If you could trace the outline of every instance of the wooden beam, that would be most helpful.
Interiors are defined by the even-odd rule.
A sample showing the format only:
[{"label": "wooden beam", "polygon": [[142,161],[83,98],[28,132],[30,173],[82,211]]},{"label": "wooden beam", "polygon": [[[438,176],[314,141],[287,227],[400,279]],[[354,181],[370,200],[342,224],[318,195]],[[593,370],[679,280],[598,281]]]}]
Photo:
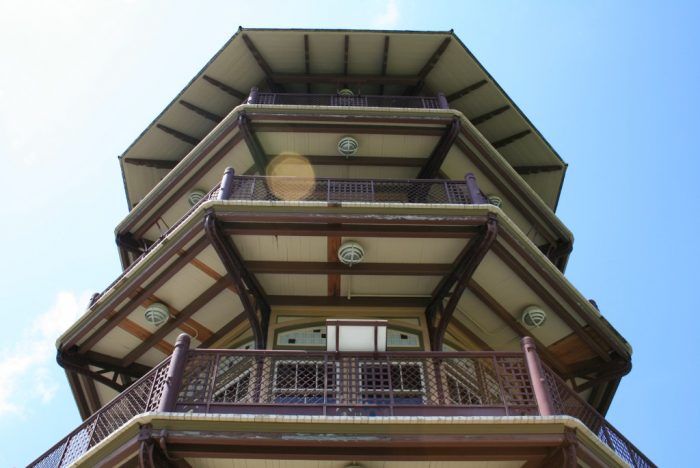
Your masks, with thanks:
[{"label": "wooden beam", "polygon": [[418,179],[431,179],[435,178],[443,163],[446,157],[459,135],[460,125],[459,119],[455,118],[434,149],[417,176]]},{"label": "wooden beam", "polygon": [[549,172],[560,171],[564,169],[564,166],[556,165],[535,165],[531,166],[513,166],[514,170],[521,175],[526,175],[540,173],[545,172]]},{"label": "wooden beam", "polygon": [[243,101],[247,99],[248,95],[226,84],[207,75],[203,75],[202,77],[205,81],[232,96]]},{"label": "wooden beam", "polygon": [[481,80],[476,82],[461,89],[453,93],[446,96],[446,101],[450,102],[460,98],[478,89],[487,84],[487,80]]},{"label": "wooden beam", "polygon": [[[303,155],[312,165],[326,165],[335,166],[339,165],[344,166],[348,165],[357,166],[401,167],[422,167],[428,158],[385,157],[383,156],[354,156],[351,158],[346,158],[336,155],[329,156],[317,155]],[[276,155],[267,155],[269,161]]]},{"label": "wooden beam", "polygon": [[[140,325],[129,319],[126,318],[119,322],[117,326],[133,336],[140,340],[147,340],[151,335],[149,331]],[[165,341],[161,340],[154,345],[154,348],[165,355],[169,355],[173,353],[174,348],[171,344]]]},{"label": "wooden beam", "polygon": [[311,223],[274,222],[268,223],[249,221],[251,222],[222,223],[223,231],[229,235],[263,235],[318,236],[333,235],[343,237],[384,237],[407,238],[469,238],[475,234],[475,228],[470,229],[466,226],[435,226],[395,225],[370,225]]},{"label": "wooden beam", "polygon": [[[327,262],[335,264],[340,264],[337,254],[337,252],[342,242],[342,236],[327,236]],[[327,295],[333,297],[339,297],[341,292],[341,275],[336,273],[328,273],[327,278]]]},{"label": "wooden beam", "polygon": [[[426,316],[431,342],[431,350],[436,351],[441,351],[445,332],[459,301],[473,274],[495,241],[498,233],[498,222],[495,216],[490,215],[480,234],[472,238],[467,245],[461,259],[457,261],[451,274],[438,287],[430,303],[426,309]],[[449,294],[449,299],[446,305],[443,303]],[[439,322],[435,323],[439,313]]]},{"label": "wooden beam", "polygon": [[243,34],[242,37],[248,49],[259,66],[265,75],[267,84],[271,91],[275,91],[277,87],[276,85],[277,81],[273,77],[273,73],[272,69],[268,63],[264,58],[247,34]]},{"label": "wooden beam", "polygon": [[571,370],[565,365],[541,342],[537,338],[533,336],[531,331],[526,328],[516,319],[492,296],[473,278],[468,281],[468,289],[495,314],[520,338],[527,336],[532,337],[535,342],[538,351],[546,363],[552,367],[562,376],[568,376]]},{"label": "wooden beam", "polygon": [[[386,35],[384,38],[384,45],[382,59],[381,76],[386,76],[388,60],[389,48],[390,40],[390,36]],[[379,94],[382,95],[384,94],[384,86],[383,82],[380,86]]]},{"label": "wooden beam", "polygon": [[[360,263],[351,267],[338,262],[336,256],[336,261],[321,262],[303,261],[246,261],[246,267],[251,273],[274,274],[293,274],[326,275],[332,274],[341,275],[406,276],[442,276],[450,272],[452,264],[390,263]],[[330,258],[330,249],[328,254]]]},{"label": "wooden beam", "polygon": [[451,38],[448,37],[444,39],[421,69],[417,75],[418,81],[417,83],[407,90],[405,94],[410,95],[414,95],[420,93],[420,92],[424,86],[425,79],[435,66],[444,52],[451,42]]},{"label": "wooden beam", "polygon": [[[206,235],[229,275],[239,291],[239,297],[251,326],[257,349],[265,349],[270,308],[264,292],[256,280],[252,277],[235,246],[224,234],[218,224],[215,213],[211,212],[205,216],[204,227]],[[260,310],[260,318],[257,317]]]},{"label": "wooden beam", "polygon": [[[343,69],[343,73],[346,77],[348,75],[349,53],[349,35],[346,34],[344,37],[344,48]],[[345,82],[344,87],[346,87],[349,85]]]},{"label": "wooden beam", "polygon": [[350,74],[346,75],[340,74],[275,74],[271,76],[276,83],[292,83],[335,84],[343,83],[354,84],[375,84],[412,86],[418,82],[418,77],[410,75],[382,75],[360,74]]},{"label": "wooden beam", "polygon": [[264,175],[267,164],[267,157],[262,147],[251,126],[249,117],[245,114],[241,114],[239,117],[239,126],[245,142],[252,156],[254,162],[259,174]]},{"label": "wooden beam", "polygon": [[493,110],[485,113],[473,118],[469,119],[471,123],[475,126],[479,125],[491,119],[492,118],[505,112],[511,108],[509,104],[504,106],[500,107]]},{"label": "wooden beam", "polygon": [[260,132],[284,132],[307,133],[341,133],[378,134],[404,135],[421,136],[444,136],[445,132],[443,126],[437,127],[390,125],[366,125],[349,123],[345,124],[341,123],[337,124],[331,123],[295,123],[273,122],[260,122],[254,121],[253,126],[254,130]]},{"label": "wooden beam", "polygon": [[355,297],[304,296],[283,295],[270,295],[267,302],[272,306],[302,306],[311,307],[315,306],[328,307],[406,307],[425,308],[430,301],[430,297],[397,297],[379,296],[375,297],[371,296]]},{"label": "wooden beam", "polygon": [[204,249],[206,242],[204,239],[199,239],[187,252],[185,255],[179,257],[171,263],[152,281],[129,302],[121,308],[118,312],[114,313],[83,342],[80,347],[79,353],[83,354],[87,352],[120,322],[128,317],[128,315],[143,303],[172,277],[177,272]]},{"label": "wooden beam", "polygon": [[120,365],[127,366],[133,363],[159,341],[164,338],[217,296],[220,293],[231,283],[231,278],[227,276],[221,278],[181,310],[180,313],[173,317],[169,317],[168,321],[162,325],[146,340],[141,343],[124,357]]},{"label": "wooden beam", "polygon": [[170,170],[174,168],[180,161],[167,160],[156,159],[140,158],[134,158],[128,157],[123,159],[123,163],[139,166],[149,167],[159,169],[165,169]]},{"label": "wooden beam", "polygon": [[[309,38],[308,34],[304,34],[304,48],[305,72],[308,76],[310,73],[310,55]],[[311,94],[311,84],[307,83],[306,87],[307,89],[307,93]]]},{"label": "wooden beam", "polygon": [[221,116],[206,110],[198,106],[187,101],[180,99],[182,100],[177,101],[184,107],[192,111],[210,121],[217,123],[217,124],[223,120],[223,117]]},{"label": "wooden beam", "polygon": [[161,124],[156,124],[156,127],[166,133],[180,140],[193,146],[196,146],[201,140],[197,138],[193,137],[182,132],[165,125]]},{"label": "wooden beam", "polygon": [[233,330],[240,325],[245,322],[248,318],[245,313],[241,313],[235,317],[220,328],[219,330],[206,340],[200,344],[200,348],[209,348],[215,344]]},{"label": "wooden beam", "polygon": [[530,134],[531,134],[531,130],[527,129],[527,130],[522,131],[502,139],[495,141],[491,143],[493,147],[497,149],[503,147],[512,143]]}]

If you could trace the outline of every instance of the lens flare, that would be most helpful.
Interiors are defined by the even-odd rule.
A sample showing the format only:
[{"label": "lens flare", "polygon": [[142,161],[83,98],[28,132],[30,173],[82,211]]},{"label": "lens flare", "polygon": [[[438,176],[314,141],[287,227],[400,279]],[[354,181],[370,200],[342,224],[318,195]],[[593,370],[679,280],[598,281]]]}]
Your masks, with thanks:
[{"label": "lens flare", "polygon": [[269,189],[277,199],[288,201],[297,201],[307,199],[315,189],[315,173],[313,167],[306,157],[294,152],[282,152],[273,159],[268,166],[266,171]]}]

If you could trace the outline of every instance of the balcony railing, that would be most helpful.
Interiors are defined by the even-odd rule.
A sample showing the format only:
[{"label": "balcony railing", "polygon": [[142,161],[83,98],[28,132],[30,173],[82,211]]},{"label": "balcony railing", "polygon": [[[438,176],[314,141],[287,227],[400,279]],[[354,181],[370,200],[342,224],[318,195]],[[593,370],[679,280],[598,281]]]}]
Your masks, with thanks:
[{"label": "balcony railing", "polygon": [[40,467],[67,466],[136,415],[149,411],[244,414],[293,414],[337,416],[453,415],[472,416],[499,415],[526,416],[569,415],[579,419],[624,460],[634,467],[654,467],[653,463],[538,359],[533,347],[524,346],[524,353],[484,352],[424,352],[348,353],[302,351],[214,350],[188,350],[189,338],[181,335],[173,355],[92,416],[29,466]]},{"label": "balcony railing", "polygon": [[351,202],[379,203],[428,204],[458,204],[462,205],[484,203],[489,203],[479,190],[473,177],[469,174],[465,181],[443,180],[387,179],[344,179],[254,176],[234,176],[228,193],[223,195],[222,199],[252,201],[297,201],[334,203]]},{"label": "balcony railing", "polygon": [[449,104],[442,93],[435,96],[398,96],[376,95],[357,95],[323,94],[277,93],[258,92],[256,88],[253,88],[247,101],[250,104],[281,105],[323,106],[346,107],[367,107],[398,108],[439,109],[449,109]]}]

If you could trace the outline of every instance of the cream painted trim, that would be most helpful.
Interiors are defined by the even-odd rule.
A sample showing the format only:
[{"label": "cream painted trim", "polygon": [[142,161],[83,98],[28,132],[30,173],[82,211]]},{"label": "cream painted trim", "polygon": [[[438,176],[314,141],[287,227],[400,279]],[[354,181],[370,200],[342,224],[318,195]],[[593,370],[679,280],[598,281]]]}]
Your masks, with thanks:
[{"label": "cream painted trim", "polygon": [[[139,427],[146,424],[152,424],[154,431],[165,428],[171,428],[167,423],[180,423],[178,430],[186,430],[189,423],[221,423],[236,424],[255,423],[261,433],[267,427],[280,429],[287,425],[305,425],[312,429],[315,424],[332,424],[347,430],[357,431],[358,426],[380,427],[374,430],[385,432],[391,427],[407,425],[417,428],[416,432],[425,433],[428,429],[423,426],[449,425],[451,430],[470,434],[481,433],[485,430],[504,433],[518,431],[518,427],[525,431],[548,425],[558,426],[561,432],[566,428],[575,429],[578,440],[598,455],[606,458],[616,466],[623,467],[629,466],[609,447],[578,419],[568,416],[486,416],[466,417],[462,416],[442,417],[386,416],[369,417],[355,416],[306,416],[284,415],[239,415],[188,413],[162,413],[152,412],[140,414],[134,417],[87,452],[70,466],[93,466],[100,459],[90,460],[100,456],[101,452],[112,451],[138,433]],[[298,427],[293,428],[298,433]]]},{"label": "cream painted trim", "polygon": [[[199,155],[210,142],[221,134],[226,127],[234,124],[238,116],[248,110],[274,115],[279,113],[281,121],[285,120],[285,115],[279,111],[294,111],[311,114],[330,115],[385,115],[389,110],[392,116],[450,116],[459,118],[462,125],[469,131],[481,142],[492,157],[491,162],[503,168],[513,176],[513,180],[532,197],[540,212],[529,213],[535,216],[542,216],[557,229],[562,236],[573,241],[573,235],[554,212],[513,168],[507,161],[460,111],[453,109],[421,109],[344,107],[340,113],[338,107],[324,106],[303,106],[247,104],[241,104],[235,108],[194,148],[135,206],[115,228],[115,234],[122,232],[122,227],[134,218],[147,214],[150,210],[144,210],[141,202],[148,200],[165,191],[165,187],[173,180],[178,179],[186,173],[186,162]],[[503,180],[506,185],[511,186],[511,181]]]}]

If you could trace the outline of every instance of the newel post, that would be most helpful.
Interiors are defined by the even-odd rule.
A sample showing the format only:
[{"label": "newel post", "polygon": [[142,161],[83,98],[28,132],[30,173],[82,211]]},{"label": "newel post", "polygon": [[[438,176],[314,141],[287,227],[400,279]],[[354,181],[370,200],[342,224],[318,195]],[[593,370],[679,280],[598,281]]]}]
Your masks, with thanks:
[{"label": "newel post", "polygon": [[481,191],[478,186],[475,175],[472,173],[467,173],[465,177],[465,181],[471,204],[484,204],[488,203],[484,196],[482,195]]},{"label": "newel post", "polygon": [[441,92],[440,91],[437,95],[438,104],[440,109],[449,109],[449,105],[447,100],[445,94]]},{"label": "newel post", "polygon": [[521,346],[524,356],[527,369],[532,383],[536,401],[541,416],[549,416],[554,414],[551,396],[545,378],[539,356],[536,349],[535,343],[532,337],[526,336],[521,339]]},{"label": "newel post", "polygon": [[247,101],[247,104],[256,104],[258,100],[258,93],[259,91],[257,87],[252,87],[250,91],[249,97]]},{"label": "newel post", "polygon": [[235,172],[232,167],[227,167],[224,172],[220,186],[220,190],[217,199],[220,200],[225,200],[229,199],[231,192]]},{"label": "newel post", "polygon": [[181,387],[188,352],[190,345],[190,336],[184,333],[179,335],[175,344],[175,348],[171,357],[168,372],[159,404],[158,412],[172,412],[175,408],[179,391]]}]

